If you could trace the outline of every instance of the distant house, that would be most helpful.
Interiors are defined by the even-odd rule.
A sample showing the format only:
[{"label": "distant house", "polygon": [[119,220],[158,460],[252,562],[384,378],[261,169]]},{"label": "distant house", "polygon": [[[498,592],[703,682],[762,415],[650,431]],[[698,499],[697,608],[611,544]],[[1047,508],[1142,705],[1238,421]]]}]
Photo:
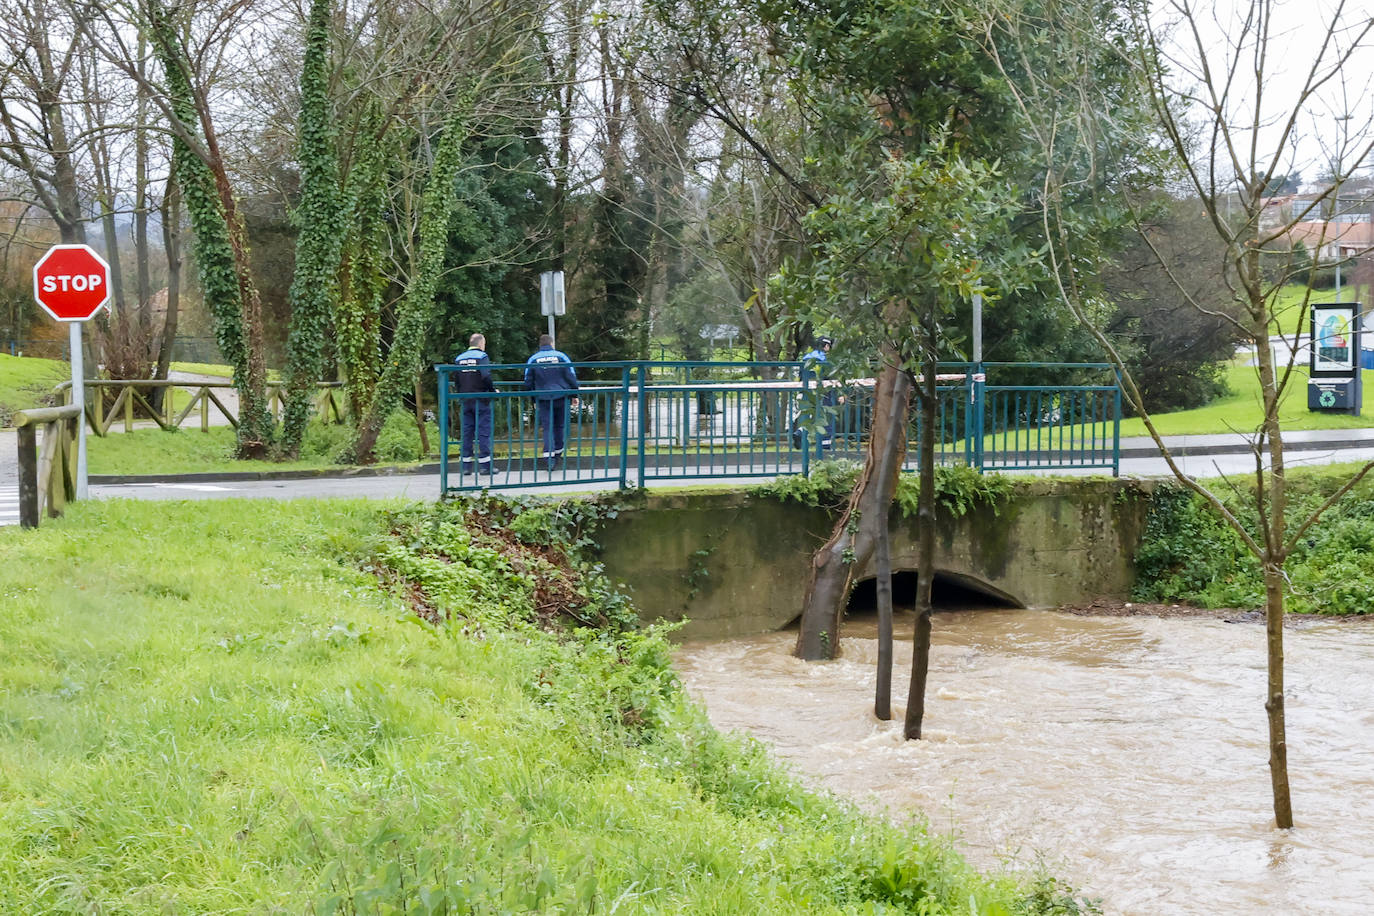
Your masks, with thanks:
[{"label": "distant house", "polygon": [[1369,253],[1374,247],[1374,223],[1365,220],[1358,222],[1301,222],[1294,224],[1288,233],[1288,238],[1295,244],[1302,243],[1318,261],[1329,264],[1340,261],[1348,263],[1352,259]]}]

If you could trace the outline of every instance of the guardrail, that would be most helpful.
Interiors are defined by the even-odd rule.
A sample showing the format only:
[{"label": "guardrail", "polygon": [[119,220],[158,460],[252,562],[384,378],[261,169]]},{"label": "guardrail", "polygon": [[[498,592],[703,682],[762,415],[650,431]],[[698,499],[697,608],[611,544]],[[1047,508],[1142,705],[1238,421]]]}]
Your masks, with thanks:
[{"label": "guardrail", "polygon": [[[452,389],[457,365],[438,365],[441,492],[576,483],[615,483],[622,487],[654,481],[809,474],[811,463],[821,458],[863,459],[872,412],[872,379],[817,381],[800,363],[575,363],[582,387],[557,398],[523,389],[525,364],[490,365],[497,393],[461,394]],[[1110,364],[1002,363],[986,365],[947,363],[939,365],[937,461],[989,470],[1104,469],[1119,474],[1120,391]],[[987,384],[985,368],[1023,377],[1109,374],[1110,384]],[[552,414],[564,425],[563,450],[554,456],[544,437],[545,416]],[[485,463],[480,431],[485,409],[491,426],[490,461]],[[909,441],[918,442],[919,419],[913,418]],[[903,467],[914,469],[917,456],[909,450]]]},{"label": "guardrail", "polygon": [[[61,517],[67,504],[77,497],[77,440],[80,411],[76,404],[62,407],[29,409],[18,412],[13,416],[18,438],[20,525],[26,528],[36,528],[45,509],[48,517]],[[40,426],[43,432],[41,454],[38,449],[36,432]]]},{"label": "guardrail", "polygon": [[[181,427],[193,413],[197,414],[201,431],[206,432],[211,427],[212,406],[224,422],[236,429],[239,423],[236,408],[226,404],[226,400],[236,405],[236,397],[222,399],[216,392],[236,392],[232,382],[88,379],[84,381],[87,392],[94,392],[86,411],[89,429],[103,438],[121,417],[126,432],[133,430],[136,418],[151,420],[165,431]],[[316,411],[328,420],[332,415],[334,422],[343,423],[343,409],[338,397],[342,392],[342,382],[319,382],[315,403]],[[285,403],[284,383],[268,383],[268,408],[279,420]],[[54,389],[66,404],[70,403],[71,382],[63,382]],[[155,409],[146,393],[163,390],[161,409]],[[106,392],[116,391],[112,404],[105,407]],[[177,403],[182,396],[188,399],[177,409]]]}]

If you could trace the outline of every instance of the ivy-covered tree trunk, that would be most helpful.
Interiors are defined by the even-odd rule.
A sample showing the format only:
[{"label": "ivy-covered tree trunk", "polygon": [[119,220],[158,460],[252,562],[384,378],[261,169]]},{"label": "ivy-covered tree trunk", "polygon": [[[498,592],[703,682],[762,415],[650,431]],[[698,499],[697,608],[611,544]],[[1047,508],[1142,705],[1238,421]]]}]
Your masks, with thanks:
[{"label": "ivy-covered tree trunk", "polygon": [[[168,176],[160,217],[162,225],[163,244],[167,266],[167,293],[166,308],[157,355],[156,378],[166,379],[169,373],[173,346],[178,329],[182,263],[181,246],[181,218],[180,193],[174,174]],[[161,407],[161,400],[156,406]]]},{"label": "ivy-covered tree trunk", "polygon": [[420,369],[425,334],[433,318],[435,295],[446,255],[450,217],[457,195],[456,180],[464,137],[465,103],[459,102],[439,141],[421,204],[419,223],[419,251],[409,284],[398,310],[395,333],[371,402],[360,421],[353,447],[354,459],[360,463],[371,463],[378,434],[388,414],[396,406]]},{"label": "ivy-covered tree trunk", "polygon": [[[173,172],[180,187],[194,236],[193,253],[200,277],[205,304],[213,317],[218,348],[232,368],[239,399],[238,455],[242,458],[265,458],[273,437],[273,419],[267,405],[260,304],[252,279],[245,234],[236,210],[227,175],[212,135],[205,133],[207,162],[178,131],[173,144]],[[152,43],[165,72],[172,108],[185,133],[194,136],[197,123],[204,129],[207,121],[198,116],[197,99],[190,80],[190,67],[166,9],[157,1],[148,3]]]},{"label": "ivy-covered tree trunk", "polygon": [[279,452],[287,460],[297,457],[311,410],[313,393],[322,373],[325,338],[335,303],[344,223],[344,201],[340,189],[336,130],[329,93],[331,0],[311,0],[301,83],[300,152],[302,195],[297,221],[299,228],[293,277],[288,297],[292,317],[287,344],[287,385]]},{"label": "ivy-covered tree trunk", "polygon": [[341,261],[339,294],[335,318],[336,347],[350,413],[355,423],[365,415],[372,401],[380,373],[380,332],[382,300],[386,282],[383,270],[383,255],[388,246],[383,215],[387,204],[382,176],[382,143],[367,144],[349,171],[347,197],[354,203]]},{"label": "ivy-covered tree trunk", "polygon": [[[882,346],[883,368],[878,379],[866,460],[861,477],[829,540],[814,554],[811,578],[804,603],[795,655],[806,660],[830,659],[837,655],[841,622],[852,585],[852,571],[867,564],[873,555],[881,529],[886,526],[902,462],[894,459],[906,450],[906,418],[911,391],[910,380],[900,367],[900,356],[890,344]],[[892,416],[901,418],[895,424]]]}]

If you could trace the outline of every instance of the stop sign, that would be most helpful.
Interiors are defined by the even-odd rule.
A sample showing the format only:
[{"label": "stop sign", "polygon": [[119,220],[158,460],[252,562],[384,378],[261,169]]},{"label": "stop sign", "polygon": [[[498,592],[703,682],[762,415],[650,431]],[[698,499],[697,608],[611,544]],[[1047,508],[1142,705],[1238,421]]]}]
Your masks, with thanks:
[{"label": "stop sign", "polygon": [[34,296],[38,304],[56,320],[66,322],[78,322],[90,320],[109,300],[109,266],[98,254],[86,245],[57,245],[50,249],[34,266]]}]

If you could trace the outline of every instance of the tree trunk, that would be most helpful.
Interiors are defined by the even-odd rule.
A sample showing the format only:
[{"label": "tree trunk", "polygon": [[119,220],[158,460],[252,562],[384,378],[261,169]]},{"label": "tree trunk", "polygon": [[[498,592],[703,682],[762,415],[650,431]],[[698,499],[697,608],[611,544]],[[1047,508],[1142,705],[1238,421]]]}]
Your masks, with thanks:
[{"label": "tree trunk", "polygon": [[926,352],[920,401],[921,425],[918,449],[919,474],[917,563],[919,576],[915,606],[916,620],[912,671],[904,727],[904,736],[908,739],[920,739],[922,730],[930,648],[935,527],[935,427],[937,420],[937,363],[934,352],[934,335],[928,327],[925,334]]},{"label": "tree trunk", "polygon": [[169,373],[173,347],[176,337],[179,318],[179,298],[181,278],[181,266],[180,193],[174,176],[169,175],[161,215],[164,248],[166,253],[168,274],[166,310],[162,332],[162,339],[157,358],[156,379],[166,379]]},{"label": "tree trunk", "polygon": [[[804,604],[795,655],[808,661],[836,657],[840,624],[852,583],[851,572],[867,565],[875,550],[879,533],[886,526],[901,463],[893,459],[905,451],[906,437],[905,415],[910,396],[910,381],[898,366],[897,354],[890,346],[884,345],[884,365],[878,381],[866,460],[861,477],[829,540],[814,555],[812,573]],[[888,466],[893,470],[885,477],[879,472]],[[903,418],[897,424],[892,423],[892,416]]]},{"label": "tree trunk", "polygon": [[893,626],[892,573],[890,549],[890,527],[884,524],[879,532],[876,553],[877,581],[876,586],[878,625],[878,650],[876,680],[875,715],[879,720],[886,721],[891,719],[891,689],[893,658]]},{"label": "tree trunk", "polygon": [[1284,591],[1285,581],[1282,568],[1273,563],[1266,563],[1264,571],[1266,595],[1267,690],[1265,707],[1268,719],[1270,754],[1269,760],[1276,825],[1285,829],[1293,827],[1293,819],[1288,775],[1284,691],[1284,651],[1283,647]]},{"label": "tree trunk", "polygon": [[[884,523],[880,527],[876,549],[876,594],[878,621],[878,653],[876,681],[875,716],[880,720],[886,721],[891,719],[891,690],[893,659],[893,622],[892,571],[890,547],[890,516],[885,514]],[[896,452],[889,450],[883,454],[884,465],[880,469],[880,479],[886,479],[900,473],[900,465]],[[888,423],[891,429],[905,423],[904,403],[894,395],[890,400]],[[893,376],[894,383],[897,379],[906,380],[905,373]]]},{"label": "tree trunk", "polygon": [[414,415],[421,444],[421,460],[426,459],[430,454],[430,443],[424,417],[423,402],[423,392],[420,377],[417,373],[414,383]]}]

